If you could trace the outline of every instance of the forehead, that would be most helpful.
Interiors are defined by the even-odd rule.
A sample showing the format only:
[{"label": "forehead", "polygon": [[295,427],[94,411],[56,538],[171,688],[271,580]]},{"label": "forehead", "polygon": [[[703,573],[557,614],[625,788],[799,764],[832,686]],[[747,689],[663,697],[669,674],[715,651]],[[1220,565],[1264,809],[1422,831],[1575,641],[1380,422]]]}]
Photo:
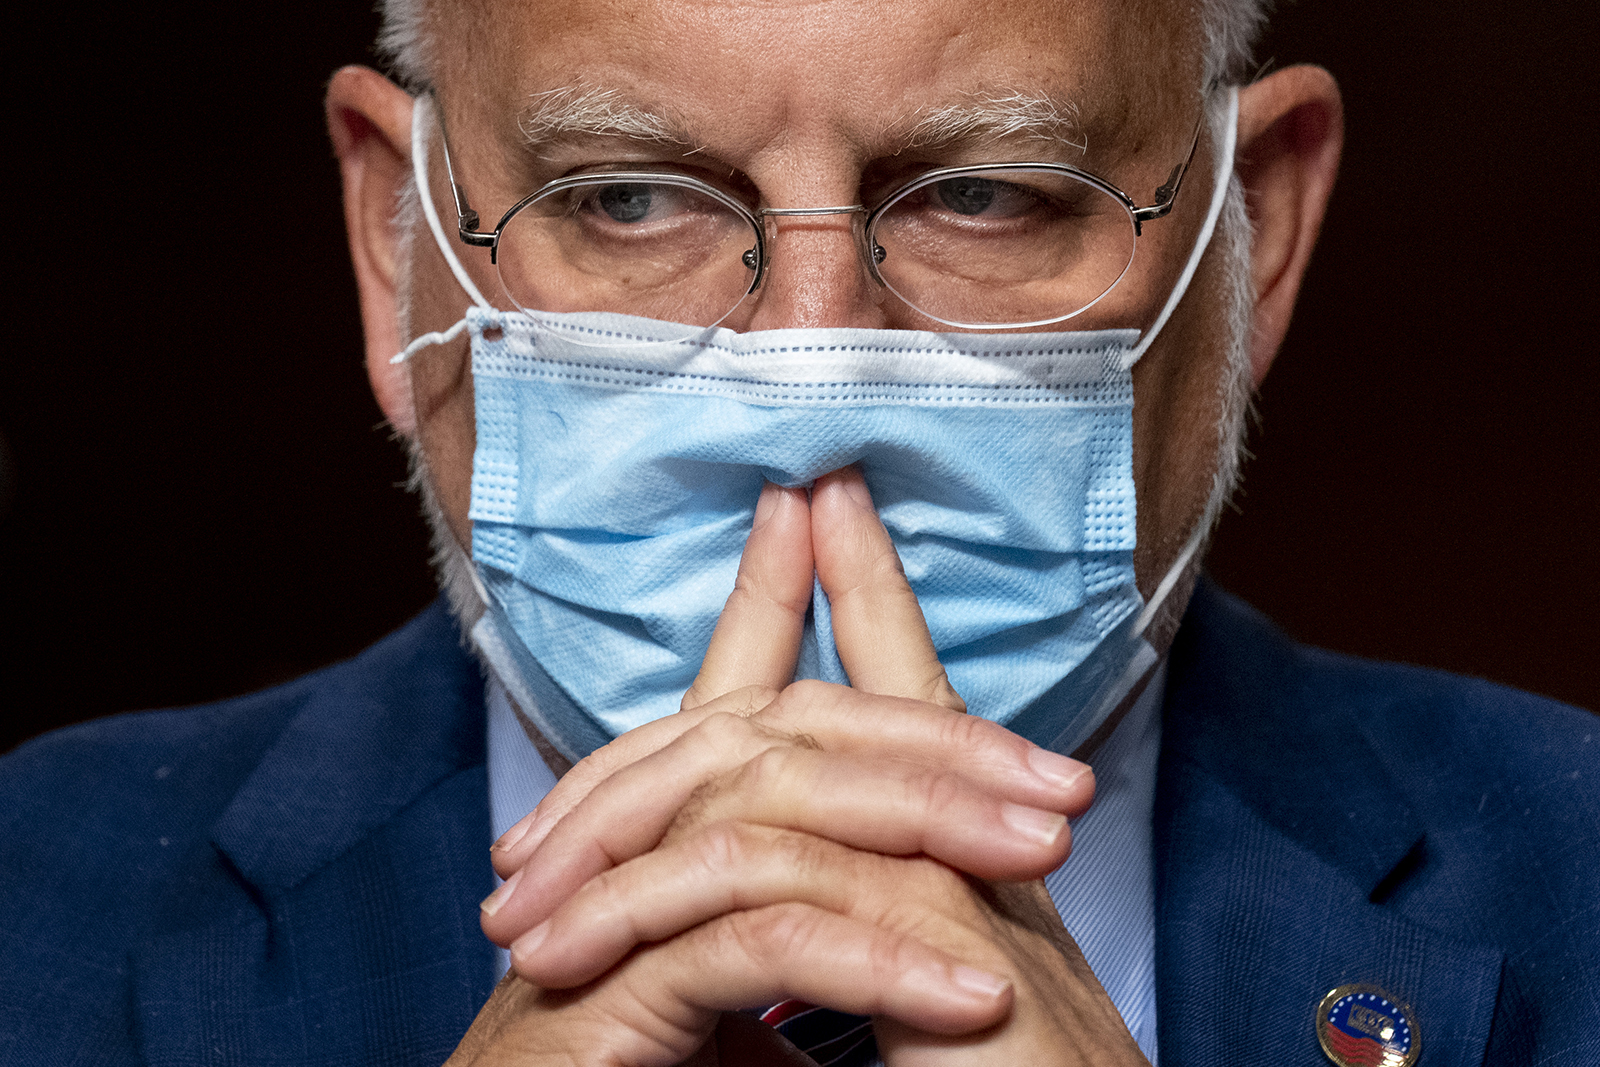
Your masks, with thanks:
[{"label": "forehead", "polygon": [[693,138],[727,156],[770,149],[774,141],[847,141],[868,152],[893,148],[892,134],[928,111],[980,96],[1021,95],[1055,101],[1081,118],[1086,132],[1151,124],[1153,117],[1173,112],[1191,117],[1201,66],[1193,5],[1172,0],[808,0],[442,0],[438,55],[439,83],[447,96],[468,100],[487,117],[518,114],[539,94],[573,88],[606,90],[626,102],[668,117]]}]

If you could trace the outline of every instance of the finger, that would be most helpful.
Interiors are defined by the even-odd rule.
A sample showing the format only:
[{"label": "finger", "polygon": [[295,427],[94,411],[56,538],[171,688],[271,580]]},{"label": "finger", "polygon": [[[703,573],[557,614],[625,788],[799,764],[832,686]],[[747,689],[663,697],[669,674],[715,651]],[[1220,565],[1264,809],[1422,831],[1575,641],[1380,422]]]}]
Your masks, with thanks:
[{"label": "finger", "polygon": [[[948,768],[948,750],[923,760],[824,752],[804,746],[753,721],[728,715],[707,720],[666,749],[614,775],[557,825],[526,864],[516,884],[508,883],[483,903],[484,933],[502,945],[542,920],[593,876],[656,847],[678,822],[681,828],[731,818],[813,833],[857,848],[897,855],[925,853],[981,878],[1037,877],[1063,862],[1071,842],[1064,812],[1085,808],[1093,787],[1080,778],[1063,787],[1039,774],[1028,759],[1019,760],[1012,780],[993,787]],[[857,699],[884,701],[830,686]],[[716,789],[705,783],[722,778]],[[684,813],[693,797],[696,809]]]},{"label": "finger", "polygon": [[[793,743],[791,738],[755,723],[750,716],[714,711],[659,751],[645,756],[594,785],[576,806],[561,815],[541,802],[528,836],[542,835],[542,840],[529,850],[521,841],[505,858],[520,861],[503,884],[481,903],[483,931],[502,945],[543,919],[590,878],[655,847],[692,796],[702,785],[775,745]],[[693,715],[726,705],[732,695],[684,714]]]},{"label": "finger", "polygon": [[[608,970],[641,944],[666,940],[725,914],[793,901],[870,922],[893,925],[887,913],[898,912],[902,929],[924,928],[923,910],[907,907],[907,901],[932,893],[942,898],[950,894],[954,872],[930,861],[895,858],[856,850],[813,835],[743,823],[724,822],[643,855],[590,880],[552,916],[511,944],[513,964],[519,974],[538,985],[561,989],[590,981]],[[919,871],[936,873],[938,889],[920,889]]]},{"label": "finger", "polygon": [[[745,713],[759,709],[792,679],[813,585],[807,492],[767,483],[762,490],[734,589],[725,605],[698,676],[683,700],[682,709],[690,712],[717,698],[741,690],[748,690]],[[497,872],[506,877],[521,864],[551,826],[598,783],[619,769],[671,742],[700,718],[671,716],[629,732],[578,763],[536,809],[513,826],[490,848]]]},{"label": "finger", "polygon": [[[534,877],[528,886],[503,886],[484,903],[486,934],[504,943],[543,918],[593,875],[656,846],[696,791],[775,746],[802,743],[876,762],[890,752],[897,761],[932,768],[947,768],[952,753],[961,753],[961,775],[999,800],[1076,817],[1088,809],[1094,794],[1094,777],[1088,766],[1034,745],[992,722],[911,700],[877,697],[817,681],[796,683],[752,717],[742,691],[673,718],[700,720],[670,742],[592,785],[579,802],[559,807],[554,793],[536,808],[534,829],[510,851],[495,855],[495,868],[505,878],[538,858]],[[637,734],[655,731],[659,724],[650,724],[612,743],[617,746]],[[847,810],[837,816],[848,831],[857,820]],[[983,835],[986,826],[966,832]],[[567,778],[585,770],[581,763]],[[840,795],[851,796],[852,783]]]},{"label": "finger", "polygon": [[850,847],[891,856],[927,855],[978,878],[1012,880],[1039,877],[1063,863],[1070,847],[1070,831],[1064,813],[1008,801],[949,768],[908,761],[841,756],[795,746],[777,746],[745,764],[717,789],[705,791],[685,829],[673,828],[672,834],[733,819],[817,835]]},{"label": "finger", "polygon": [[[636,728],[574,766],[530,814],[513,826],[490,850],[494,868],[503,879],[524,865],[552,828],[599,785],[620,770],[664,749],[690,729],[720,713],[750,718],[780,736],[805,736],[830,751],[866,753],[890,752],[901,758],[942,764],[960,752],[963,774],[1017,802],[1055,809],[1075,818],[1086,811],[1094,796],[1094,777],[1087,765],[1039,747],[987,720],[908,700],[893,700],[893,713],[876,697],[820,682],[800,682],[785,689],[780,700],[776,691],[761,687],[735,691],[711,703]],[[660,795],[639,797],[638,804],[658,809],[665,798],[686,797],[703,779],[674,786],[664,780]],[[708,775],[728,770],[743,747],[727,759],[699,770]]]},{"label": "finger", "polygon": [[848,1013],[892,1017],[920,1030],[946,1034],[965,1033],[995,1024],[1010,1010],[1014,990],[1007,978],[971,966],[910,936],[800,903],[789,903],[727,915],[640,952],[604,981],[617,985],[618,1000],[670,1018],[682,1003],[723,1011],[743,1010],[794,998]]},{"label": "finger", "polygon": [[508,829],[491,847],[491,860],[498,876],[508,878],[525,863],[552,828],[602,782],[621,769],[666,747],[687,731],[714,714],[729,714],[746,718],[760,711],[778,696],[778,689],[753,686],[726,694],[714,702],[656,720],[631,730],[574,765],[529,814]]},{"label": "finger", "polygon": [[[593,984],[564,990],[534,986],[512,971],[497,989],[451,1062],[476,1062],[479,1053],[498,1062],[571,1064],[576,1049],[584,1062],[660,1067],[681,1063],[700,1050],[718,1023],[718,1014],[770,1004],[793,996],[841,1010],[902,1019],[919,1031],[967,1034],[999,1021],[1011,1008],[1015,995],[1008,978],[962,964],[960,956],[934,949],[909,935],[881,929],[797,903],[742,913],[696,927],[683,936],[645,948]],[[790,1062],[778,1057],[752,1061],[765,1064]]]},{"label": "finger", "polygon": [[732,691],[754,685],[780,689],[793,679],[806,614],[814,591],[809,507],[805,489],[786,489],[767,482],[756,506],[752,529],[742,555],[734,589],[725,604],[698,675],[683,699],[683,708],[691,709]]},{"label": "finger", "polygon": [[869,695],[858,690],[805,680],[791,685],[754,715],[754,723],[779,733],[810,738],[826,751],[866,755],[885,754],[934,766],[947,766],[958,753],[962,775],[1017,802],[1052,808],[1075,818],[1086,811],[1094,796],[1094,776],[1088,764],[1037,746],[996,723],[924,701]]},{"label": "finger", "polygon": [[964,711],[965,704],[949,683],[916,598],[907,581],[897,551],[878,516],[861,472],[853,467],[828,474],[814,484],[811,503],[812,543],[817,576],[829,600],[835,643],[852,686],[872,693],[909,697]]}]

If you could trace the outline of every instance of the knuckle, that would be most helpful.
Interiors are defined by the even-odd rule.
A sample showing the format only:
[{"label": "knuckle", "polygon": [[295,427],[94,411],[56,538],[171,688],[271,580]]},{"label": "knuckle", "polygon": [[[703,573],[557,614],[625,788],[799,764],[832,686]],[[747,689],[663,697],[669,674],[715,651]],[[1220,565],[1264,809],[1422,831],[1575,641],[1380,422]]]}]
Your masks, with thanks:
[{"label": "knuckle", "polygon": [[775,741],[781,740],[785,737],[769,725],[758,721],[752,716],[733,711],[717,711],[696,726],[697,739],[719,757],[728,756],[747,758],[753,753],[772,746]]},{"label": "knuckle", "polygon": [[715,751],[723,751],[741,746],[747,741],[753,731],[752,724],[745,717],[726,711],[718,711],[708,716],[693,728],[692,732],[696,740]]},{"label": "knuckle", "polygon": [[975,715],[965,714],[955,714],[943,717],[939,725],[941,744],[953,752],[959,752],[966,756],[971,756],[997,744],[1010,744],[1016,742],[1016,736],[990,721]]},{"label": "knuckle", "polygon": [[760,844],[754,831],[748,825],[730,820],[722,820],[703,827],[694,843],[695,860],[708,872],[719,874],[740,869],[746,865]]},{"label": "knuckle", "polygon": [[744,716],[727,711],[718,711],[706,717],[686,734],[683,741],[695,750],[695,761],[705,772],[714,774],[746,758],[752,746],[761,742],[761,736],[764,732]]},{"label": "knuckle", "polygon": [[874,931],[867,946],[867,965],[876,982],[885,987],[897,983],[901,977],[921,963],[926,955],[926,950],[919,941],[908,935],[880,928]]},{"label": "knuckle", "polygon": [[949,922],[950,917],[962,902],[971,900],[973,882],[970,877],[944,863],[925,857],[916,857],[907,863],[911,869],[904,874],[907,888],[905,899],[907,907],[912,908],[924,921]]},{"label": "knuckle", "polygon": [[785,903],[733,914],[727,924],[727,933],[739,950],[750,959],[767,968],[776,969],[785,962],[806,955],[821,933],[823,913],[811,906],[799,903]]},{"label": "knuckle", "polygon": [[847,687],[812,679],[793,681],[773,700],[761,710],[756,719],[786,736],[795,732],[798,726],[824,716],[839,703],[842,695],[848,692]]},{"label": "knuckle", "polygon": [[758,796],[771,796],[782,790],[793,778],[796,770],[793,754],[794,750],[784,746],[772,746],[764,749],[744,764],[740,771],[738,785],[742,791]]},{"label": "knuckle", "polygon": [[919,769],[904,779],[911,802],[931,815],[937,816],[949,811],[958,805],[965,793],[965,784],[959,777],[943,771],[931,769]]}]

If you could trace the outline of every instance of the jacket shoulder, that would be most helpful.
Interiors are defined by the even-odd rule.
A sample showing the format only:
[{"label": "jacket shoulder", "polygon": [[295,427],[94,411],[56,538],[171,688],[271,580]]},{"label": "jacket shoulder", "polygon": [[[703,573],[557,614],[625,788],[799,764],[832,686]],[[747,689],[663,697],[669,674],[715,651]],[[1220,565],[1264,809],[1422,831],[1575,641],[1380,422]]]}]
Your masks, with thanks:
[{"label": "jacket shoulder", "polygon": [[1588,711],[1488,681],[1405,664],[1374,661],[1304,645],[1291,640],[1254,608],[1205,581],[1197,588],[1172,655],[1179,700],[1207,707],[1237,729],[1266,730],[1319,745],[1336,743],[1341,730],[1354,721],[1376,743],[1399,778],[1424,787],[1467,777],[1533,783],[1546,779],[1551,768],[1578,791],[1593,795],[1600,786],[1600,775],[1584,772],[1600,764],[1600,718]]},{"label": "jacket shoulder", "polygon": [[221,807],[289,722],[314,697],[345,690],[380,702],[393,691],[413,688],[419,674],[459,674],[463,658],[456,627],[440,601],[354,657],[274,688],[193,707],[122,713],[65,727],[26,741],[0,759],[0,840],[15,841],[15,833],[49,835],[55,830],[80,830],[86,825],[134,827],[157,816],[164,803],[198,807],[211,800]]},{"label": "jacket shoulder", "polygon": [[[1593,989],[1600,988],[1600,798],[1600,719],[1590,712],[1481,680],[1404,665],[1373,662],[1297,644],[1246,604],[1202,582],[1171,653],[1163,738],[1163,768],[1176,779],[1218,784],[1258,818],[1340,873],[1350,893],[1391,915],[1460,943],[1497,951],[1505,960],[1487,1063],[1543,1063],[1560,1049],[1595,1051]],[[1183,872],[1192,882],[1224,878],[1237,857],[1219,857],[1215,869]],[[1170,787],[1158,806],[1158,821],[1181,818],[1179,792]]]},{"label": "jacket shoulder", "polygon": [[[212,840],[214,827],[258,768],[290,736],[322,718],[324,735],[343,729],[343,723],[390,717],[404,733],[408,722],[472,700],[480,681],[443,603],[436,603],[406,625],[349,660],[271,690],[191,708],[131,713],[87,722],[37,737],[0,758],[0,906],[7,918],[0,939],[0,1061],[8,1062],[13,1042],[44,1035],[48,1021],[79,1020],[61,1031],[60,1038],[81,1046],[88,1060],[115,1062],[131,1031],[125,1018],[129,951],[164,923],[174,922],[174,900],[226,901],[236,880]],[[330,800],[349,785],[329,781]],[[371,742],[355,739],[350,748],[371,748]]]}]

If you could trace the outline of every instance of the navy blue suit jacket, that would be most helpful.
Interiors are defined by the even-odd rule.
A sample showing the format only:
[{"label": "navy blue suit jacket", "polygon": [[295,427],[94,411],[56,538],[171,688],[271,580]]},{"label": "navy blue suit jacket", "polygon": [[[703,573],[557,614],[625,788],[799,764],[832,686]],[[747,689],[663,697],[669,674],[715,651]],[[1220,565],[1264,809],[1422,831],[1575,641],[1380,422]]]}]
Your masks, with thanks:
[{"label": "navy blue suit jacket", "polygon": [[[113,717],[41,737],[0,760],[0,1062],[7,1065],[442,1064],[492,989],[493,952],[478,930],[477,903],[490,889],[482,679],[438,604],[355,660],[266,693],[196,709]],[[1322,1065],[1312,1013],[1324,992],[1346,982],[1375,982],[1413,1005],[1423,1045],[1422,1067],[1600,1063],[1600,721],[1587,713],[1479,682],[1340,657],[1291,644],[1244,604],[1202,584],[1171,655],[1156,812],[1157,976],[1162,1065]]]}]

